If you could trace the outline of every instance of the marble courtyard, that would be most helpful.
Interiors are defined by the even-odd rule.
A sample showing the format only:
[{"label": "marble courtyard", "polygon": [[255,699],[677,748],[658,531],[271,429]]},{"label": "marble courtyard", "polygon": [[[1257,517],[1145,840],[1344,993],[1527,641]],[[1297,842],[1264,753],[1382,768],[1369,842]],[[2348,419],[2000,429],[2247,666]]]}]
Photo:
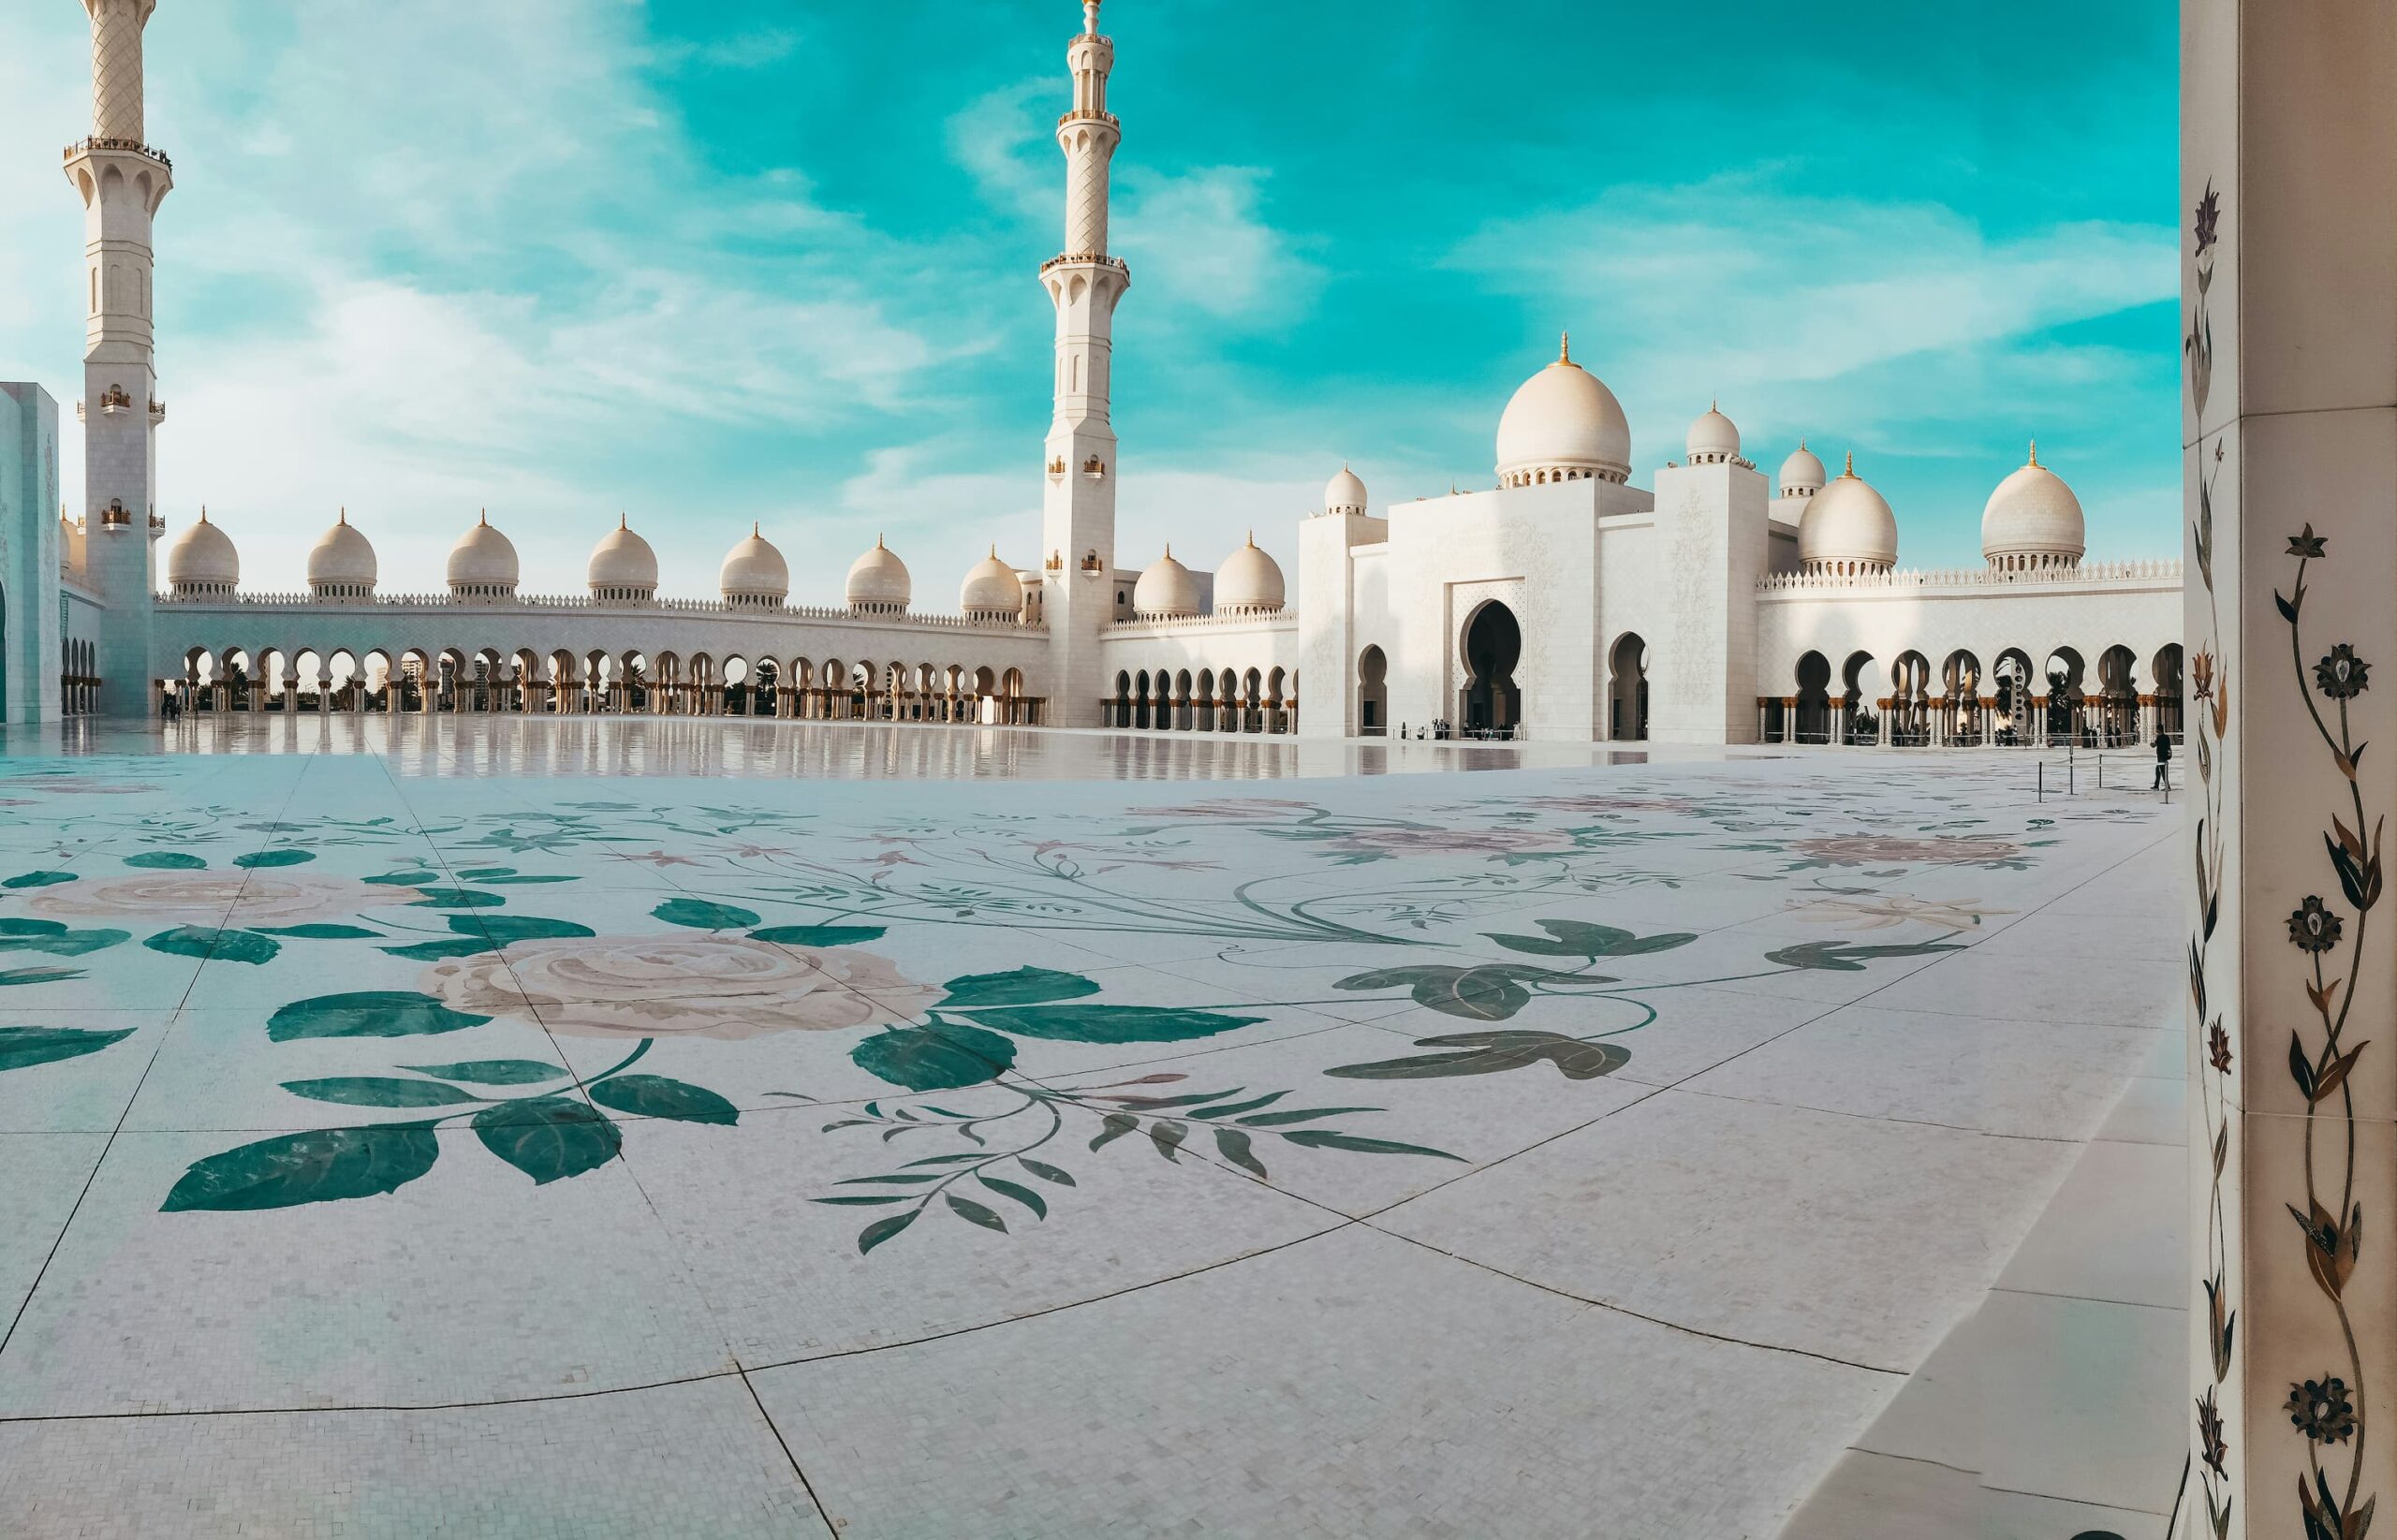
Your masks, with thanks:
[{"label": "marble courtyard", "polygon": [[2178,1180],[2180,813],[2136,790],[2036,800],[2028,755],[1626,758],[1590,749],[1139,741],[1111,735],[846,725],[351,717],[12,731],[0,770],[0,1533],[13,1535],[1772,1536],[1885,1533],[1843,1514],[1973,1513],[1982,1533],[2159,1535],[2179,1477],[2180,1240],[2108,1230],[2106,1192]]}]

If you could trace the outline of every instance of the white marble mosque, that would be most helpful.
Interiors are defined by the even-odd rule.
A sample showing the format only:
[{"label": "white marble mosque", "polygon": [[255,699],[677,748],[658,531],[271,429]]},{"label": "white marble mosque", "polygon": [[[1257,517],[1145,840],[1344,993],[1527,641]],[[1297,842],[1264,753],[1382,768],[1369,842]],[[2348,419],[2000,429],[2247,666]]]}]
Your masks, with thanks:
[{"label": "white marble mosque", "polygon": [[[1064,250],[1039,269],[1058,316],[1040,550],[942,558],[935,594],[918,595],[910,565],[879,541],[855,562],[839,607],[792,606],[787,562],[761,527],[734,536],[714,596],[663,594],[650,541],[624,517],[599,535],[579,587],[562,574],[527,582],[502,524],[470,509],[438,592],[387,592],[370,534],[340,514],[308,556],[306,594],[244,590],[235,513],[200,511],[173,530],[157,484],[152,219],[173,183],[169,161],[143,139],[141,36],[156,0],[87,0],[94,25],[95,123],[66,166],[88,213],[87,509],[53,529],[55,406],[37,385],[7,386],[7,710],[12,720],[66,712],[147,713],[170,695],[198,711],[716,714],[1126,727],[1141,731],[1380,736],[1446,721],[1459,732],[1566,741],[1989,743],[2141,741],[2181,728],[2180,563],[2086,564],[2082,506],[2034,447],[1992,491],[1982,521],[1985,565],[1966,571],[1902,568],[1898,517],[1847,453],[1837,475],[1802,441],[1768,478],[1715,405],[1690,424],[1685,455],[1634,485],[1629,427],[1616,396],[1564,345],[1504,405],[1488,490],[1380,504],[1345,465],[1300,529],[1296,583],[1251,538],[1202,572],[1168,550],[1137,568],[1116,548],[1117,443],[1110,420],[1112,321],[1131,273],[1108,249],[1109,170],[1122,130],[1106,99],[1115,52],[1092,3],[1067,50],[1073,98],[1057,129],[1067,165]],[[24,617],[51,614],[53,587],[66,620],[58,637]]]},{"label": "white marble mosque", "polygon": [[[2183,559],[2097,567],[2072,490],[2031,447],[1991,493],[1975,570],[1902,569],[1898,517],[1848,452],[1799,446],[1768,480],[1719,406],[1638,487],[1620,402],[1563,344],[1504,408],[1488,490],[1380,505],[1345,466],[1300,529],[1294,579],[1247,542],[1209,570],[1117,560],[1110,334],[1130,274],[1106,243],[1111,49],[1091,0],[1072,43],[1065,253],[1043,265],[1059,339],[1039,549],[963,554],[957,607],[918,610],[909,565],[877,541],[834,608],[798,609],[772,537],[733,530],[717,597],[666,597],[638,518],[612,517],[576,593],[529,593],[501,522],[464,508],[442,594],[384,594],[371,534],[336,514],[298,595],[243,592],[235,517],[158,512],[150,224],[173,177],[142,131],[141,34],[157,0],[92,0],[95,126],[65,157],[90,220],[85,513],[56,520],[58,404],[38,385],[0,386],[0,1533],[59,1536],[312,1533],[1233,1534],[1702,1540],[2367,1540],[2397,1474],[2397,975],[2380,915],[2397,749],[2397,26],[2363,0],[2187,0],[2180,7]],[[2180,782],[2054,793],[2024,755],[1755,752],[1750,742],[2120,743],[2174,734]],[[1434,717],[1521,746],[1396,741]]]}]

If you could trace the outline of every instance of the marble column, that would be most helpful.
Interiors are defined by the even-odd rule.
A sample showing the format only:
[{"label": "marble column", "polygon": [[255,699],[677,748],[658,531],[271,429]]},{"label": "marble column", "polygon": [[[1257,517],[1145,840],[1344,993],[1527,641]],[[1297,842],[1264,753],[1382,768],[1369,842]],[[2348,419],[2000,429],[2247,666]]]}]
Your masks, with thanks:
[{"label": "marble column", "polygon": [[2186,0],[2183,7],[2182,299],[2184,489],[2188,924],[2193,1300],[2188,1428],[2193,1454],[2186,1535],[2359,1540],[2384,1495],[2397,1503],[2397,902],[2383,907],[2384,843],[2397,801],[2397,11],[2380,0]]}]

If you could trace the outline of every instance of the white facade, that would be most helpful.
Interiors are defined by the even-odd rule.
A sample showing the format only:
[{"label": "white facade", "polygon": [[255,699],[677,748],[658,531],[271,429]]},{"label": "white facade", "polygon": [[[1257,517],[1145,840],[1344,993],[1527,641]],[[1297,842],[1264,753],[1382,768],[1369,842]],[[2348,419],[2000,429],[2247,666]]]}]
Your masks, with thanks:
[{"label": "white facade", "polygon": [[2002,741],[2093,732],[2116,742],[2178,727],[2179,565],[2084,567],[2081,505],[2037,457],[2001,482],[1984,517],[1985,570],[1916,574],[1898,567],[1899,519],[1848,462],[1836,477],[1802,445],[1768,482],[1718,403],[1692,423],[1686,457],[1633,486],[1629,427],[1614,392],[1561,349],[1509,402],[1496,425],[1492,489],[1379,506],[1346,466],[1301,529],[1295,582],[1249,541],[1207,572],[1163,552],[1141,570],[1118,566],[1111,330],[1132,275],[1109,250],[1109,178],[1123,127],[1107,102],[1115,52],[1091,0],[1066,51],[1073,95],[1056,131],[1067,171],[1063,249],[1038,271],[1056,317],[1040,550],[1032,567],[956,552],[932,570],[963,576],[955,612],[919,609],[908,564],[878,541],[852,567],[843,607],[791,607],[787,562],[762,529],[732,539],[716,599],[660,598],[654,550],[627,520],[600,535],[581,594],[551,599],[521,595],[514,546],[479,514],[449,558],[447,594],[383,595],[369,532],[339,520],[311,555],[307,595],[243,592],[231,532],[201,520],[185,526],[168,554],[164,594],[154,580],[155,379],[149,293],[152,217],[172,183],[166,157],[140,143],[141,31],[156,0],[85,0],[95,24],[95,137],[68,151],[67,169],[89,212],[92,312],[84,413],[90,508],[64,530],[57,565],[96,622],[81,693],[108,711],[143,711],[172,691],[202,709],[723,712],[1345,736],[1442,726],[1552,740]]}]

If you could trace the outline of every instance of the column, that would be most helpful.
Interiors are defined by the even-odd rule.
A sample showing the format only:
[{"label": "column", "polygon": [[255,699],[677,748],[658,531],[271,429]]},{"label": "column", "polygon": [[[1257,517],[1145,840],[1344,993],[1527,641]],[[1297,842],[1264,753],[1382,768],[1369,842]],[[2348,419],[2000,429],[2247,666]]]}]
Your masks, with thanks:
[{"label": "column", "polygon": [[2193,1452],[2188,1533],[2234,1540],[2361,1536],[2380,1501],[2397,1502],[2397,902],[2384,907],[2384,841],[2397,815],[2397,14],[2374,0],[2184,0],[2181,226],[2188,790],[2184,817],[2192,1128],[2190,1386],[2178,1402]]}]

